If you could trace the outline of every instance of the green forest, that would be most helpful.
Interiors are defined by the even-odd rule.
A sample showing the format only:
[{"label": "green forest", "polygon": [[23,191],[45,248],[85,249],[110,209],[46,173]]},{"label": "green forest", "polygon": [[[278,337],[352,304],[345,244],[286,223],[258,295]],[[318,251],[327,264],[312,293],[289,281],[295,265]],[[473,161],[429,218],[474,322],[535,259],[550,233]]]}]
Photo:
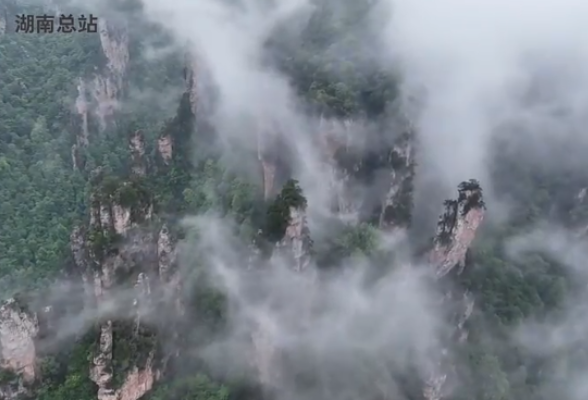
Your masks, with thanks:
[{"label": "green forest", "polygon": [[[227,221],[242,243],[255,243],[266,262],[291,225],[290,209],[306,209],[309,202],[297,176],[279,175],[274,196],[264,198],[261,179],[253,179],[228,161],[215,140],[214,120],[205,114],[193,112],[185,78],[187,65],[181,46],[176,46],[163,57],[149,57],[149,51],[170,46],[175,41],[169,32],[141,18],[140,6],[115,11],[129,17],[129,56],[123,100],[132,105],[116,111],[115,121],[102,130],[91,119],[89,145],[79,151],[84,166],[75,168],[71,152],[81,128],[73,110],[79,79],[90,79],[105,63],[99,35],[93,33],[29,35],[7,31],[0,35],[0,275],[1,299],[42,298],[57,280],[81,282],[72,253],[71,237],[75,227],[87,226],[95,201],[114,202],[132,209],[130,221],[139,225],[150,207],[155,217],[148,223],[169,225],[174,241],[189,243],[207,232],[193,232],[181,222],[185,217],[212,215]],[[588,181],[585,168],[542,168],[517,157],[524,145],[504,146],[498,143],[491,170],[493,191],[514,205],[507,221],[492,222],[492,202],[486,198],[487,220],[467,253],[465,270],[450,283],[475,297],[475,310],[467,322],[468,340],[455,354],[460,383],[445,399],[513,400],[574,399],[566,390],[574,374],[588,366],[586,339],[560,346],[557,354],[532,354],[509,336],[527,321],[542,322],[564,320],[573,299],[581,299],[585,287],[562,261],[548,252],[533,251],[513,258],[508,250],[510,241],[547,220],[569,229],[585,226],[588,206],[574,199]],[[380,125],[397,107],[399,74],[372,61],[357,42],[375,35],[364,16],[374,4],[363,0],[346,7],[330,0],[318,1],[300,36],[289,34],[287,26],[279,27],[263,47],[269,60],[291,85],[308,115],[351,120],[369,119]],[[204,347],[230,329],[228,298],[203,275],[183,293],[184,317],[162,328],[135,328],[131,321],[113,321],[113,387],[121,387],[126,373],[146,361],[153,348],[164,373],[143,397],[147,400],[244,400],[279,397],[281,393],[268,393],[249,377],[209,366],[199,355],[187,350]],[[0,390],[0,399],[97,400],[97,386],[88,373],[98,348],[99,321],[95,321],[56,348],[38,349],[38,378],[14,398],[7,389]],[[310,253],[318,269],[334,275],[355,259],[370,260],[376,278],[391,268],[387,252],[382,250],[376,211],[370,209],[358,224],[334,223],[309,243]],[[386,165],[386,149],[364,155],[338,153],[339,161],[362,166],[348,175],[366,184],[375,182],[375,170]],[[398,393],[378,394],[375,383],[354,397],[422,399],[422,383],[407,372],[397,378]],[[98,229],[87,233],[87,240],[98,260],[105,260],[124,240],[117,234]],[[146,176],[133,176],[128,138],[140,131],[145,141]],[[391,214],[404,225],[411,222],[413,185],[407,184]],[[174,152],[171,161],[163,160],[156,143],[163,136],[172,137]],[[17,374],[1,365],[0,387],[17,387],[21,384]],[[10,19],[14,10],[25,7],[7,0],[0,0],[0,10]],[[320,377],[310,379],[300,372],[300,385],[321,386]],[[159,342],[159,337],[177,337],[171,350]],[[255,164],[257,155],[244,150],[238,154]],[[398,172],[404,168],[397,160],[390,162]],[[373,376],[387,375],[385,364]],[[64,309],[75,309],[79,304],[65,304]],[[199,265],[207,260],[195,256]],[[324,392],[322,399],[334,395]]]}]

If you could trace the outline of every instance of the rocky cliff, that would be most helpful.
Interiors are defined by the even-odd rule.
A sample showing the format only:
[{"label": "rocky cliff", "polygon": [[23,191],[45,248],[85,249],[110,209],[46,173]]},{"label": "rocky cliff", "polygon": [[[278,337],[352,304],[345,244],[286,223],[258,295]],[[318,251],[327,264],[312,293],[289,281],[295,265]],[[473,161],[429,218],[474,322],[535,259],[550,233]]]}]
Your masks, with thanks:
[{"label": "rocky cliff", "polygon": [[[130,135],[129,145],[131,166],[131,174],[128,179],[115,179],[104,175],[100,170],[95,172],[89,224],[86,229],[78,228],[72,233],[71,242],[75,262],[87,287],[88,301],[100,317],[99,345],[90,368],[91,379],[98,385],[98,400],[136,400],[150,390],[161,374],[161,362],[163,355],[159,353],[158,341],[159,321],[154,316],[160,307],[164,307],[168,314],[180,311],[178,307],[180,287],[173,270],[175,251],[169,228],[156,217],[153,212],[154,202],[145,182],[147,168],[144,137],[139,130]],[[129,361],[117,359],[119,357],[134,360],[124,369],[121,365]],[[168,159],[171,155],[170,149],[164,149],[163,158]],[[161,298],[170,302],[163,304]]]},{"label": "rocky cliff", "polygon": [[39,332],[39,325],[36,313],[30,311],[13,298],[0,303],[0,366],[1,370],[0,387],[0,398],[7,399],[13,399],[20,395],[28,392],[28,386],[33,383],[37,375],[37,352],[35,340]]},{"label": "rocky cliff", "polygon": [[407,121],[393,125],[395,132],[388,132],[393,140],[383,139],[383,131],[378,127],[368,127],[365,122],[349,120],[342,121],[321,119],[319,125],[319,143],[323,156],[323,162],[329,174],[328,184],[332,194],[332,210],[343,219],[351,223],[357,223],[367,221],[374,222],[381,230],[390,231],[409,227],[412,202],[412,190],[415,162],[415,132]]},{"label": "rocky cliff", "polygon": [[[315,284],[315,273],[312,261],[312,248],[313,244],[307,220],[307,203],[301,195],[300,189],[294,181],[288,181],[279,196],[275,205],[284,211],[286,220],[279,240],[275,243],[269,262],[269,268],[276,269],[286,269],[287,273],[293,272],[309,290],[307,298],[309,302],[301,307],[310,310],[311,292]],[[251,335],[253,367],[257,373],[257,379],[264,388],[270,391],[279,388],[283,379],[282,362],[283,354],[278,344],[278,326],[279,322],[264,313],[260,313],[253,316],[253,322],[254,328]],[[266,300],[268,304],[281,304],[282,299],[271,298],[271,293]],[[254,259],[259,263],[260,258],[256,250]],[[272,315],[273,309],[268,314]]]},{"label": "rocky cliff", "polygon": [[[445,211],[439,218],[437,231],[433,243],[433,247],[428,254],[428,262],[433,268],[435,278],[439,281],[453,273],[460,275],[466,266],[466,255],[484,218],[485,208],[481,189],[478,182],[474,180],[461,183],[458,189],[458,198],[454,200],[446,200],[445,205]],[[445,291],[442,300],[450,315],[451,320],[457,321],[451,336],[446,344],[448,348],[465,342],[469,336],[465,325],[474,310],[474,301],[471,295],[466,291],[462,291],[450,285]],[[448,383],[452,380],[453,367],[448,357],[449,349],[440,349],[438,354],[432,355],[433,365],[430,375],[424,387],[423,394],[427,400],[440,400],[448,395]]]},{"label": "rocky cliff", "polygon": [[125,85],[125,76],[129,61],[129,40],[127,28],[119,22],[114,24],[106,19],[99,19],[99,38],[105,64],[100,67],[96,66],[94,73],[90,76],[79,77],[77,84],[77,96],[75,100],[74,113],[72,117],[72,130],[74,131],[76,140],[72,148],[72,162],[75,169],[82,169],[84,162],[83,153],[90,143],[90,134],[94,125],[100,130],[105,130],[108,125],[113,123]]},{"label": "rocky cliff", "polygon": [[95,75],[92,84],[91,95],[96,104],[96,114],[101,127],[105,128],[107,123],[113,116],[118,106],[117,102],[123,90],[124,79],[129,59],[129,41],[127,28],[120,23],[114,24],[105,19],[99,19],[99,33],[102,50],[107,61],[102,71]]},{"label": "rocky cliff", "polygon": [[465,265],[465,259],[466,253],[474,238],[477,230],[483,220],[485,207],[478,182],[471,180],[460,185],[458,191],[458,198],[454,200],[446,200],[445,205],[445,211],[440,217],[436,234],[434,240],[434,246],[429,255],[429,262],[435,266],[435,274],[439,279],[458,267],[462,270]]}]

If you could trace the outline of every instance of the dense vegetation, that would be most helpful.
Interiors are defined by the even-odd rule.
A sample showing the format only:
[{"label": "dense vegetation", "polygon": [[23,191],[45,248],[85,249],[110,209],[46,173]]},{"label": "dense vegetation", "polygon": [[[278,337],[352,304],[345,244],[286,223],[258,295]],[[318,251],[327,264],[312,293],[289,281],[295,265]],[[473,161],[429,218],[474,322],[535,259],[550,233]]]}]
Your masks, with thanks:
[{"label": "dense vegetation", "polygon": [[[69,242],[72,228],[86,221],[91,191],[97,190],[87,172],[101,165],[107,176],[98,192],[123,204],[150,203],[163,215],[200,214],[213,211],[236,222],[237,233],[249,240],[263,227],[264,239],[274,244],[283,237],[291,207],[305,207],[306,200],[296,180],[288,180],[276,198],[264,202],[259,186],[224,165],[219,154],[192,141],[212,136],[210,125],[191,114],[189,96],[177,89],[183,66],[177,53],[151,64],[132,61],[129,74],[133,97],[144,91],[157,92],[169,86],[174,94],[174,107],[162,109],[147,104],[121,111],[117,125],[94,137],[86,155],[86,170],[73,169],[70,149],[75,140],[70,106],[76,94],[76,81],[102,63],[99,39],[92,35],[4,35],[0,36],[0,271],[2,295],[6,297],[23,288],[40,287],[64,269],[70,257]],[[471,322],[470,340],[462,355],[468,381],[457,397],[491,400],[547,399],[549,392],[539,389],[553,363],[551,359],[532,357],[505,339],[507,331],[528,318],[541,319],[564,306],[564,299],[579,290],[561,263],[546,255],[534,253],[513,261],[507,250],[508,239],[547,217],[571,226],[584,222],[588,207],[570,202],[585,182],[583,174],[554,173],[517,162],[516,151],[499,153],[495,173],[496,187],[509,194],[515,213],[506,225],[492,226],[483,232],[468,257],[468,267],[458,283],[476,296],[477,311]],[[369,37],[373,33],[361,23],[362,1],[341,17],[341,8],[325,1],[315,12],[301,38],[276,34],[266,48],[276,64],[288,75],[310,112],[349,118],[366,117],[377,119],[391,110],[396,93],[394,74],[379,69],[355,44],[353,37]],[[35,398],[42,400],[95,400],[95,386],[88,376],[88,363],[96,347],[94,331],[77,338],[74,346],[44,359]],[[188,358],[147,396],[153,400],[241,400],[257,397],[256,388],[215,376],[198,361]],[[369,256],[376,250],[377,228],[370,222],[345,227],[315,247],[317,263],[328,268],[351,256]],[[221,295],[204,286],[196,288],[192,294],[189,319],[200,322],[198,330],[182,332],[187,342],[222,330],[225,303]],[[147,138],[149,169],[148,178],[129,180],[128,135],[140,128]],[[116,370],[129,368],[141,354],[140,344],[123,341],[128,327],[120,325],[116,331],[123,339],[116,346]],[[163,133],[173,136],[178,152],[170,165],[164,164],[154,149],[155,138]],[[116,239],[101,232],[90,232],[90,241],[102,252]],[[138,39],[147,27],[141,26],[133,36],[131,60],[139,60],[142,49]],[[582,355],[563,354],[559,368],[583,363]],[[404,196],[397,212],[410,222],[409,196]],[[15,377],[1,375],[0,380],[9,381]],[[151,344],[150,332],[141,337]]]}]

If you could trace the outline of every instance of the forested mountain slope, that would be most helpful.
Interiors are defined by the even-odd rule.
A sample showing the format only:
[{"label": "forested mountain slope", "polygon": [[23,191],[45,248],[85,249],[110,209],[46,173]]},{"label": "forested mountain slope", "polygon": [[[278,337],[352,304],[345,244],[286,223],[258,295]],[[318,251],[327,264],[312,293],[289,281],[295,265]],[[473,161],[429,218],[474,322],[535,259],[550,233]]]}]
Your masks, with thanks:
[{"label": "forested mountain slope", "polygon": [[[501,5],[480,1],[488,19],[503,26],[506,36],[480,21],[471,34],[489,53],[478,51],[457,31],[438,29],[433,6],[419,1],[223,1],[27,2],[0,0],[0,373],[0,399],[80,400],[417,399],[583,399],[588,392],[582,379],[588,369],[585,316],[587,201],[584,69],[564,66],[566,60],[587,67],[578,52],[567,14],[555,12],[552,30],[538,30],[539,10],[513,14],[516,27],[503,17]],[[14,16],[20,14],[97,14],[98,33],[16,34]],[[446,1],[455,21],[477,21],[478,11]],[[534,54],[557,50],[562,65]],[[576,10],[577,22],[588,22],[588,15]]]}]

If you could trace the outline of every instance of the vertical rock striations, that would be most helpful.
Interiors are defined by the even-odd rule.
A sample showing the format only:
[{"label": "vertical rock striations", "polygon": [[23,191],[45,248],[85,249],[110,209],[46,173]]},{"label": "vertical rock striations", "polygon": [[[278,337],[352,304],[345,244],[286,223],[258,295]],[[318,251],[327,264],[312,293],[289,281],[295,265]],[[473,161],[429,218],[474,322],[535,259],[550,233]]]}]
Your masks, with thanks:
[{"label": "vertical rock striations", "polygon": [[71,149],[73,169],[84,169],[84,159],[82,155],[90,143],[91,127],[91,121],[95,120],[99,129],[103,131],[114,122],[115,113],[119,106],[119,102],[124,90],[125,76],[129,61],[129,40],[127,28],[119,23],[115,24],[104,19],[99,19],[99,36],[102,52],[106,63],[90,77],[79,77],[77,84],[77,95],[72,120],[72,131],[74,132],[75,142]]},{"label": "vertical rock striations", "polygon": [[414,159],[414,135],[410,129],[408,132],[401,135],[391,149],[387,161],[389,176],[381,204],[381,209],[378,220],[379,227],[386,231],[409,228],[412,202],[412,188],[415,164]]},{"label": "vertical rock striations", "polygon": [[82,155],[83,150],[87,148],[89,144],[89,110],[90,106],[87,97],[87,85],[83,79],[79,78],[77,85],[77,92],[78,94],[75,101],[75,111],[74,116],[72,119],[72,128],[75,133],[75,143],[73,144],[71,152],[72,156],[72,165],[75,170],[81,170],[84,166],[84,161]]},{"label": "vertical rock striations", "polygon": [[359,210],[361,206],[361,199],[353,195],[351,184],[351,172],[341,166],[337,156],[344,150],[350,146],[350,141],[352,133],[352,125],[351,121],[345,121],[341,123],[333,120],[325,120],[321,116],[319,126],[319,137],[322,151],[323,161],[329,174],[328,185],[332,194],[332,210],[342,218],[353,222],[357,222]]},{"label": "vertical rock striations", "polygon": [[37,352],[35,344],[35,339],[39,331],[39,324],[36,314],[24,309],[16,299],[9,299],[0,303],[0,368],[2,375],[0,382],[0,398],[7,399],[14,399],[28,392],[28,386],[35,381],[37,374]]},{"label": "vertical rock striations", "polygon": [[439,219],[437,232],[434,241],[434,246],[429,255],[429,261],[435,268],[435,273],[438,278],[445,276],[455,267],[464,268],[466,252],[474,239],[478,228],[483,220],[485,209],[481,188],[476,180],[461,183],[458,189],[458,200],[445,200],[445,211]]},{"label": "vertical rock striations", "polygon": [[275,245],[274,254],[281,258],[286,263],[289,268],[296,272],[306,272],[311,264],[311,256],[312,240],[310,237],[310,231],[308,227],[306,211],[305,207],[289,207],[289,221],[283,239]]},{"label": "vertical rock striations", "polygon": [[261,167],[263,191],[263,198],[268,201],[275,193],[276,176],[278,167],[277,164],[277,134],[268,129],[269,130],[263,130],[259,129],[257,136],[257,156]]},{"label": "vertical rock striations", "polygon": [[132,174],[136,176],[145,177],[147,173],[147,166],[145,154],[145,141],[143,133],[140,131],[136,131],[130,136],[129,145],[129,149],[131,156],[131,168]]},{"label": "vertical rock striations", "polygon": [[[131,162],[131,175],[126,179],[112,178],[99,170],[94,173],[89,225],[87,229],[75,228],[71,236],[71,248],[75,264],[81,272],[87,297],[86,306],[99,317],[99,346],[90,366],[90,377],[98,385],[98,400],[136,400],[149,391],[160,376],[162,356],[159,352],[158,333],[168,321],[162,321],[157,310],[166,307],[165,315],[173,314],[174,310],[181,311],[179,299],[180,281],[174,269],[175,251],[169,228],[158,221],[153,212],[153,198],[146,185],[147,169],[144,137],[140,131],[136,131],[129,137],[129,147]],[[121,349],[130,349],[131,354],[121,354]],[[128,363],[128,368],[120,368]]]},{"label": "vertical rock striations", "polygon": [[373,127],[364,122],[347,120],[342,122],[320,118],[319,137],[325,166],[329,174],[328,184],[332,198],[332,209],[341,219],[354,223],[369,221],[377,224],[381,230],[389,231],[408,228],[410,221],[412,198],[412,186],[414,174],[414,133],[412,127],[407,123],[388,126],[384,129],[391,131],[393,139],[388,138],[387,132],[380,126]]},{"label": "vertical rock striations", "polygon": [[100,126],[104,129],[109,121],[113,116],[118,106],[118,101],[123,90],[124,77],[129,61],[129,41],[127,28],[119,25],[114,24],[105,19],[99,19],[99,35],[102,49],[107,61],[102,71],[94,76],[92,91],[92,96],[97,105],[96,112]]},{"label": "vertical rock striations", "polygon": [[197,115],[197,111],[199,103],[199,77],[197,73],[198,69],[197,66],[197,62],[194,56],[188,53],[185,57],[185,74],[184,78],[186,83],[186,87],[188,92],[192,111],[193,115]]},{"label": "vertical rock striations", "polygon": [[[485,205],[483,201],[482,190],[476,180],[461,183],[458,189],[459,194],[457,200],[446,200],[445,205],[445,211],[439,219],[437,232],[432,249],[428,255],[428,261],[433,266],[436,279],[440,280],[452,273],[461,274],[466,266],[466,254],[474,239],[477,231],[483,220],[485,211]],[[454,314],[452,316],[457,322],[448,346],[452,343],[460,344],[467,340],[468,332],[464,325],[474,310],[474,302],[469,293],[452,288],[445,291],[445,295],[442,300]],[[448,357],[449,349],[442,349],[438,354],[433,355],[434,363],[422,393],[426,400],[439,400],[445,397],[449,393],[447,387],[453,372],[453,367]]]},{"label": "vertical rock striations", "polygon": [[[295,329],[303,329],[308,320],[313,300],[312,293],[316,284],[314,267],[312,263],[312,248],[313,244],[307,222],[306,209],[307,203],[295,181],[289,180],[273,205],[282,211],[278,214],[286,219],[282,235],[275,245],[270,261],[270,267],[275,269],[285,267],[287,275],[292,272],[299,278],[293,283],[297,289],[304,290],[308,294],[303,304],[289,304],[289,308],[295,308],[296,321],[287,321],[288,324],[294,324]],[[252,334],[252,340],[254,365],[259,382],[269,391],[276,390],[280,385],[284,377],[283,368],[283,354],[278,343],[278,329],[284,321],[280,320],[283,316],[273,314],[272,309],[267,313],[263,312],[253,316],[253,323],[255,327]],[[275,299],[270,292],[267,304],[280,304],[288,300],[283,298],[280,292]]]}]

